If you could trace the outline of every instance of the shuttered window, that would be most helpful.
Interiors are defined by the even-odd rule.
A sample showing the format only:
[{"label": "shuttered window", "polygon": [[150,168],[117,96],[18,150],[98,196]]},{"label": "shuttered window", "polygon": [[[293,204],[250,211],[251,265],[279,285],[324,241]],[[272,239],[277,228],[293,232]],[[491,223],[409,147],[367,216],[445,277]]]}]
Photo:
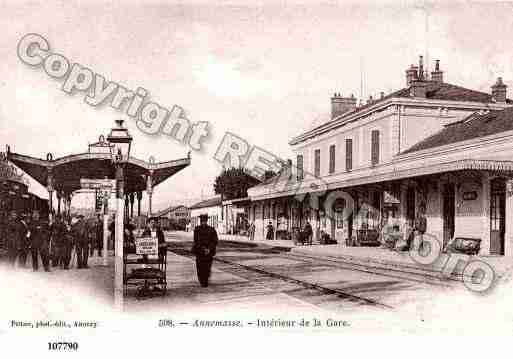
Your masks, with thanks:
[{"label": "shuttered window", "polygon": [[345,140],[346,146],[346,171],[350,171],[352,170],[353,156],[353,146],[352,139],[347,139]]},{"label": "shuttered window", "polygon": [[329,172],[330,174],[335,172],[335,161],[336,149],[335,145],[331,145],[329,149]]},{"label": "shuttered window", "polygon": [[314,175],[317,177],[321,176],[320,175],[320,149],[316,149],[314,153]]},{"label": "shuttered window", "polygon": [[297,155],[297,176],[298,180],[302,180],[304,175],[303,173],[304,169],[303,164],[303,155]]},{"label": "shuttered window", "polygon": [[379,132],[378,130],[374,130],[372,131],[371,142],[371,165],[374,166],[378,164],[379,162]]}]

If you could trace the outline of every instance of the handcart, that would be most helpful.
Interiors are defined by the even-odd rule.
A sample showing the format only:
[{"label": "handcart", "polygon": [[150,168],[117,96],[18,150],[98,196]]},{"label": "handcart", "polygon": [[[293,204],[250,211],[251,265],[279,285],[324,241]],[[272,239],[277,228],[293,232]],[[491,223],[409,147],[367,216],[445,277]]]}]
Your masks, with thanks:
[{"label": "handcart", "polygon": [[131,246],[125,247],[123,263],[124,265],[123,271],[124,293],[127,294],[129,289],[135,287],[137,298],[152,296],[156,293],[160,294],[164,296],[167,292],[167,247],[158,247],[157,239],[149,237],[142,237],[135,240],[135,248]]}]

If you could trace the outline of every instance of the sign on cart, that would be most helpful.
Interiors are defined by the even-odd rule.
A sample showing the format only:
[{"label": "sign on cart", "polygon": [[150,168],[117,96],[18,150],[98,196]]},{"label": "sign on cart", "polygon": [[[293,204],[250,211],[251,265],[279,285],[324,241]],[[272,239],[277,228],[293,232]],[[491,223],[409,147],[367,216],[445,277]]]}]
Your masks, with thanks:
[{"label": "sign on cart", "polygon": [[158,241],[156,235],[155,237],[147,236],[148,237],[144,237],[136,238],[135,241],[136,250],[136,254],[141,255],[157,255],[158,253]]}]

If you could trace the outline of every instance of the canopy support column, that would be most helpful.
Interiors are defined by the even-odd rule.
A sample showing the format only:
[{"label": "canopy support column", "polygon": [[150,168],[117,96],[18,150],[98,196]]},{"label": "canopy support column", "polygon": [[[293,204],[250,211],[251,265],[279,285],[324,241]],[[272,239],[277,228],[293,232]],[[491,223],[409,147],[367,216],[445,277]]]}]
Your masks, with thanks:
[{"label": "canopy support column", "polygon": [[102,210],[103,216],[103,250],[102,255],[103,261],[103,265],[106,266],[108,265],[108,253],[109,255],[108,240],[109,233],[108,224],[108,203],[110,194],[109,190],[104,193],[103,200],[103,206]]},{"label": "canopy support column", "polygon": [[138,191],[140,192],[137,192],[138,210],[138,217],[142,216],[141,215],[141,206],[142,194],[143,196],[142,191]]},{"label": "canopy support column", "polygon": [[130,198],[130,218],[133,219],[133,213],[134,201],[135,197],[133,191],[132,194],[131,192],[129,196]]},{"label": "canopy support column", "polygon": [[66,216],[69,221],[71,214],[71,203],[72,195],[71,193],[67,193],[66,196],[66,201],[65,199],[66,205]]},{"label": "canopy support column", "polygon": [[124,218],[126,223],[128,223],[129,219],[129,193],[125,194],[124,211]]},{"label": "canopy support column", "polygon": [[146,189],[148,196],[148,219],[151,217],[152,213],[152,204],[153,184],[153,170],[150,170],[148,175],[147,176],[147,189]]},{"label": "canopy support column", "polygon": [[123,280],[124,276],[123,259],[124,253],[123,255],[124,248],[123,244],[124,240],[124,213],[123,211],[125,207],[124,180],[124,174],[123,163],[120,161],[116,163],[116,207],[115,230],[115,278],[114,289],[115,303],[122,311],[123,303]]},{"label": "canopy support column", "polygon": [[57,214],[60,215],[61,213],[61,205],[62,193],[61,191],[57,191],[56,194],[58,202]]},{"label": "canopy support column", "polygon": [[53,175],[51,169],[52,168],[48,168],[47,183],[47,189],[49,196],[48,207],[49,205],[49,211],[48,216],[50,221],[52,220],[53,204],[53,190],[54,192],[53,183]]}]

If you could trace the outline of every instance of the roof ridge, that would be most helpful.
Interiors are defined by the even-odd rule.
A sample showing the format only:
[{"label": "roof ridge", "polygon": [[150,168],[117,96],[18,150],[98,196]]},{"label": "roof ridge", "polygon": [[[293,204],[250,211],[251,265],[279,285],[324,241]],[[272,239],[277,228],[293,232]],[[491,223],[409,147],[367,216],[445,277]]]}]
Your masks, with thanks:
[{"label": "roof ridge", "polygon": [[401,88],[401,89],[393,91],[386,95],[382,98],[377,99],[374,101],[355,108],[341,114],[336,117],[325,122],[294,137],[291,139],[293,140],[306,134],[320,129],[343,118],[347,116],[358,112],[371,106],[379,103],[395,96],[392,96],[398,94],[406,90],[409,90],[410,87]]},{"label": "roof ridge", "polygon": [[[428,84],[426,99],[446,101],[469,102],[484,104],[489,105],[494,103],[493,96],[489,93],[485,92],[447,82],[441,82],[430,80],[423,81]],[[296,144],[338,127],[345,125],[347,118],[354,115],[358,116],[359,113],[377,104],[379,104],[391,98],[397,97],[402,98],[411,98],[410,93],[412,85],[393,91],[383,97],[341,114],[338,116],[310,129],[306,130],[292,138],[289,142],[291,144]],[[512,104],[513,100],[506,98],[506,104]]]},{"label": "roof ridge", "polygon": [[470,91],[484,95],[492,96],[491,95],[491,94],[477,90],[472,89],[467,87],[464,87],[460,85],[456,85],[451,83],[446,82],[442,82],[441,85],[447,85],[453,87],[457,89],[460,89]]}]

